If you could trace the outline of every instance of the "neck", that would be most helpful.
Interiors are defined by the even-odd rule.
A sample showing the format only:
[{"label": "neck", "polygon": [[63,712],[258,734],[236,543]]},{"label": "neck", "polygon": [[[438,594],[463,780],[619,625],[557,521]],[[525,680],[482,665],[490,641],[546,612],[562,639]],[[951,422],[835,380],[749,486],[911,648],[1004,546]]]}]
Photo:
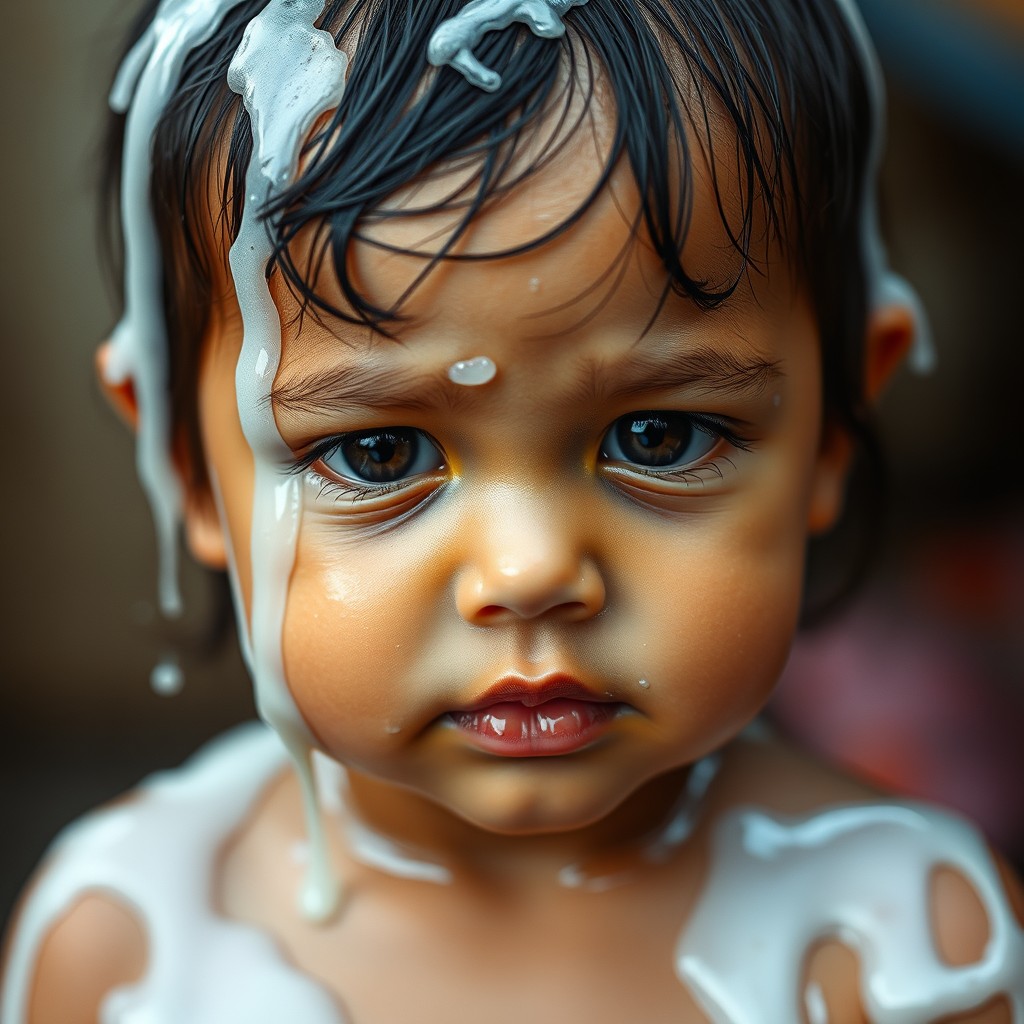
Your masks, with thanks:
[{"label": "neck", "polygon": [[349,849],[358,860],[374,859],[375,866],[401,874],[394,859],[379,856],[367,858],[367,852],[398,848],[407,859],[405,867],[418,863],[440,869],[441,876],[508,886],[548,883],[561,880],[566,885],[586,884],[586,878],[602,878],[634,871],[645,861],[670,859],[677,846],[685,842],[711,773],[711,765],[703,762],[664,774],[646,783],[604,818],[578,829],[541,834],[509,835],[481,828],[412,791],[353,770],[334,781],[340,788]]}]

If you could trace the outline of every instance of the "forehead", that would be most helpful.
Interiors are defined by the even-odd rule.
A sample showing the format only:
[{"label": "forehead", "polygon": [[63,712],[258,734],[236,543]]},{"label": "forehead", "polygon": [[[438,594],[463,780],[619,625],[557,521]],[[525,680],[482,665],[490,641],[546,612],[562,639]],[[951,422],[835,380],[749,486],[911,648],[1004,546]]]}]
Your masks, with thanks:
[{"label": "forehead", "polygon": [[[542,400],[583,390],[592,396],[613,389],[614,377],[628,391],[631,378],[650,382],[666,371],[677,380],[708,378],[735,382],[755,376],[753,391],[793,354],[780,337],[779,325],[799,319],[804,337],[805,308],[793,315],[797,291],[784,260],[767,277],[745,277],[726,306],[711,312],[676,294],[664,301],[667,272],[636,223],[640,192],[628,167],[620,165],[580,219],[551,241],[513,256],[485,257],[529,244],[548,223],[565,221],[600,179],[600,135],[581,135],[548,166],[476,217],[459,242],[454,259],[442,262],[410,292],[437,237],[450,229],[449,214],[436,212],[396,217],[376,227],[369,240],[357,243],[350,254],[350,274],[374,301],[385,306],[408,294],[392,338],[334,320],[302,320],[300,302],[277,281],[274,288],[286,328],[281,372],[275,385],[275,407],[288,419],[287,407],[297,394],[313,395],[312,403],[415,407],[420,403],[461,407],[466,401]],[[695,178],[693,222],[687,237],[687,260],[716,274],[735,256],[718,214],[718,202],[705,176]],[[496,359],[501,379],[473,396],[447,382],[446,369],[455,361],[482,355]],[[431,202],[430,189],[443,193],[451,184],[440,177],[396,198],[395,210]],[[331,267],[323,268],[323,285],[331,302],[342,302]]]},{"label": "forehead", "polygon": [[[480,173],[479,165],[442,166],[390,196],[377,216],[368,219],[347,251],[341,275],[319,225],[311,225],[293,244],[293,256],[316,294],[330,306],[355,316],[338,281],[340,276],[380,310],[396,310],[399,316],[386,324],[386,332],[401,338],[411,326],[429,321],[440,310],[463,317],[468,331],[476,319],[487,320],[496,301],[517,297],[516,319],[531,321],[538,337],[569,332],[605,307],[626,306],[651,318],[658,312],[670,283],[664,256],[654,250],[644,217],[643,194],[626,157],[608,164],[616,120],[599,92],[566,119],[551,112],[536,134],[510,154],[507,176],[516,183],[490,196],[468,220],[464,214]],[[754,231],[763,241],[757,276],[743,274],[744,258],[735,245],[736,225],[749,213],[737,161],[719,157],[712,165],[709,141],[695,132],[687,141],[689,166],[665,169],[672,181],[665,194],[684,196],[681,262],[693,278],[712,290],[737,286],[729,305],[763,304],[792,289],[792,267],[759,218]],[[300,316],[304,299],[279,286],[276,293],[286,320]],[[696,303],[672,303],[666,312],[677,318],[698,318],[702,312]],[[712,128],[721,143],[723,128]]]}]

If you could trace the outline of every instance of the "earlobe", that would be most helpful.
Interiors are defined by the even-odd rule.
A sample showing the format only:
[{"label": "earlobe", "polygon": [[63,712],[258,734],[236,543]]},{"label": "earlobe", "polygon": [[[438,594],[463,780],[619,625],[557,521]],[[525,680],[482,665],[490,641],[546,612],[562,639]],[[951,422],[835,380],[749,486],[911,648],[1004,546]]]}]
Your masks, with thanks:
[{"label": "earlobe", "polygon": [[107,340],[98,347],[95,358],[95,364],[98,381],[107,401],[121,419],[135,432],[138,426],[138,403],[133,380],[129,375],[119,379],[113,379],[109,372],[110,363],[113,355],[111,340]]},{"label": "earlobe", "polygon": [[866,400],[869,404],[877,401],[896,370],[906,358],[914,339],[915,329],[915,319],[912,310],[903,304],[891,303],[879,307],[870,313],[866,334],[864,391]]},{"label": "earlobe", "polygon": [[[915,318],[912,310],[900,303],[889,303],[872,310],[869,316],[865,338],[864,399],[868,406],[877,401],[892,377],[907,355],[913,342],[915,330]],[[808,514],[808,531],[813,535],[827,532],[839,518],[844,503],[846,484],[853,456],[853,443],[848,433],[835,421],[824,426]]]},{"label": "earlobe", "polygon": [[214,570],[225,570],[227,566],[227,543],[224,530],[212,496],[208,491],[191,491],[185,499],[184,522],[186,540],[191,554],[201,564]]},{"label": "earlobe", "polygon": [[839,517],[844,503],[847,478],[849,473],[853,450],[852,442],[847,432],[836,423],[825,423],[808,512],[808,532],[812,535],[819,535],[830,530]]}]

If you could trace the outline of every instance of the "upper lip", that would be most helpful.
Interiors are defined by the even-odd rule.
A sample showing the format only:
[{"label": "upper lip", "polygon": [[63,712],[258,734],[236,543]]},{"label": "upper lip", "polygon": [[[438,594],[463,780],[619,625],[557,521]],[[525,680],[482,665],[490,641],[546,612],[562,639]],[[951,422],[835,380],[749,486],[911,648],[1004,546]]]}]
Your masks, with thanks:
[{"label": "upper lip", "polygon": [[570,699],[592,702],[610,702],[615,699],[609,694],[596,692],[571,676],[560,674],[551,674],[536,679],[515,675],[505,676],[487,689],[481,696],[466,707],[465,711],[478,711],[497,703],[514,702],[529,707],[533,707],[555,699]]}]

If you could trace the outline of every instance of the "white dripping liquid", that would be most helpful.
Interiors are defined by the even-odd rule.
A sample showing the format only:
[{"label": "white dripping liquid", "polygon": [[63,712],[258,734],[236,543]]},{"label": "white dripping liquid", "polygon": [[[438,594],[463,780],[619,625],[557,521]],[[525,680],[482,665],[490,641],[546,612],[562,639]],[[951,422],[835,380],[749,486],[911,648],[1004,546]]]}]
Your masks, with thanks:
[{"label": "white dripping liquid", "polygon": [[54,923],[85,895],[95,892],[122,904],[140,919],[147,937],[147,969],[140,981],[111,991],[103,1001],[100,1024],[279,1024],[292,1020],[310,1024],[343,1024],[334,999],[310,978],[293,968],[282,956],[273,939],[261,931],[219,916],[211,902],[211,879],[225,840],[248,818],[266,786],[283,768],[288,758],[274,734],[255,724],[238,729],[207,747],[180,769],[151,777],[128,801],[89,815],[68,828],[54,844],[46,872],[28,895],[11,947],[0,1014],[3,1024],[24,1024],[39,947]]},{"label": "white dripping liquid", "polygon": [[[800,1019],[800,1004],[821,1002],[799,991],[804,958],[817,941],[832,937],[851,945],[862,959],[861,996],[868,1018],[876,1024],[915,1024],[976,1008],[1000,993],[1009,998],[1015,1024],[1024,1022],[1024,935],[1006,902],[995,866],[976,830],[950,815],[922,805],[841,806],[800,819],[785,820],[751,809],[726,814],[715,830],[709,879],[675,952],[677,972],[715,1024],[789,1024]],[[991,936],[980,961],[956,968],[941,962],[932,942],[928,878],[940,864],[960,872],[975,890],[988,916]]]},{"label": "white dripping liquid", "polygon": [[323,8],[323,0],[274,0],[250,23],[228,70],[228,86],[241,95],[252,123],[253,151],[246,177],[246,200],[239,234],[228,255],[243,324],[243,342],[236,368],[235,384],[240,420],[254,459],[253,517],[250,544],[252,590],[247,646],[250,652],[256,697],[261,716],[277,731],[293,759],[300,779],[310,844],[310,858],[301,903],[302,913],[315,920],[327,919],[337,907],[338,886],[330,864],[316,797],[311,761],[312,739],[287,687],[282,656],[282,637],[289,579],[293,567],[302,507],[300,479],[285,471],[291,455],[277,429],[270,398],[281,355],[281,322],[264,274],[273,253],[267,225],[260,215],[262,204],[290,182],[298,164],[300,146],[317,119],[341,102],[347,60],[329,33],[313,27]]},{"label": "white dripping liquid", "polygon": [[432,35],[428,48],[427,58],[430,63],[439,67],[447,64],[460,73],[473,85],[490,93],[501,87],[501,76],[481,63],[472,52],[486,33],[504,29],[516,22],[526,24],[533,34],[543,38],[560,38],[566,30],[561,16],[575,6],[582,6],[586,0],[505,0],[471,0],[457,15],[442,22]]},{"label": "white dripping liquid", "polygon": [[703,758],[692,765],[680,794],[662,825],[653,831],[640,845],[637,868],[609,874],[591,871],[581,864],[572,864],[562,868],[558,875],[558,882],[565,887],[595,892],[605,891],[630,882],[644,866],[666,863],[679,848],[690,839],[698,823],[707,793],[721,766],[721,756],[716,752]]},{"label": "white dripping liquid", "polygon": [[[321,1024],[339,1020],[334,1003],[309,980],[285,964],[265,935],[217,917],[209,910],[209,884],[221,845],[250,812],[252,802],[284,761],[279,747],[264,736],[198,759],[176,777],[154,782],[135,801],[83,821],[60,843],[52,865],[30,897],[13,944],[2,1011],[4,1023],[21,1021],[38,946],[49,927],[84,893],[97,888],[125,902],[141,918],[149,940],[149,966],[144,980],[111,994],[103,1009],[103,1022],[216,1024],[239,1018],[255,1024],[292,1019]],[[970,976],[975,982],[971,1005],[1003,990],[1013,996],[1015,1019],[1021,1018],[1021,936],[1000,901],[990,859],[976,836],[936,812],[888,807],[835,810],[789,826],[750,811],[746,816],[773,823],[779,849],[792,855],[775,861],[753,857],[743,843],[745,833],[727,818],[717,836],[712,881],[679,945],[679,974],[702,979],[712,988],[722,967],[714,959],[714,941],[726,947],[742,942],[755,926],[768,925],[773,941],[780,921],[788,938],[815,930],[823,903],[777,897],[779,912],[741,915],[737,884],[752,866],[757,869],[747,884],[760,895],[794,891],[792,862],[839,883],[861,840],[869,845],[853,868],[858,879],[879,859],[914,867],[913,884],[922,888],[932,867],[946,862],[960,869],[978,888],[992,921],[993,937],[983,962],[989,969],[938,968],[940,982]],[[149,439],[163,437],[164,452],[146,455],[151,478],[173,479],[166,441],[166,410],[161,386],[166,361],[149,323],[159,306],[152,288],[160,273],[151,223],[146,224],[149,143],[152,127],[185,56],[235,2],[171,1],[160,6],[163,29],[152,29],[126,63],[114,94],[123,101],[136,82],[135,123],[126,142],[126,180],[135,183],[134,228],[125,217],[129,267],[146,264],[128,291],[136,296],[135,308],[117,328],[110,379],[134,378]],[[281,500],[273,516],[283,532],[259,573],[280,596],[262,603],[254,581],[252,630],[270,646],[248,659],[263,672],[266,706],[299,734],[292,751],[307,751],[301,725],[280,672],[280,628],[299,512],[296,492],[275,486],[273,449],[255,497]],[[810,941],[786,943],[779,974],[761,973],[776,1001],[758,1004],[756,1016],[714,1017],[736,1023],[795,1020],[794,999],[779,979],[796,979]],[[934,976],[925,905],[916,930],[900,934],[899,961],[926,965],[904,985],[921,996],[921,978]],[[272,383],[280,339],[278,323],[276,355],[267,345],[239,361],[240,372],[250,373],[250,396]],[[258,441],[274,448],[276,428],[253,412],[252,402],[240,412]],[[912,1017],[878,1016],[879,1024],[932,1017],[967,997],[941,989],[941,1002]],[[157,521],[178,503],[170,487],[152,500]],[[876,920],[866,932],[879,948],[895,945]],[[166,597],[167,565],[174,562],[162,543],[161,596]],[[918,816],[881,833],[900,811]],[[273,342],[274,328],[266,316],[257,329]],[[279,83],[297,67],[267,71]],[[887,977],[893,968],[875,964],[873,977]],[[800,845],[801,835],[823,836],[821,843]],[[702,927],[710,931],[711,947],[696,940]],[[163,863],[170,865],[166,882],[154,882]],[[854,811],[856,828],[843,829]],[[377,858],[377,866],[387,871],[387,859]],[[224,983],[245,976],[246,985]]]},{"label": "white dripping liquid", "polygon": [[124,238],[125,278],[124,314],[112,333],[110,354],[104,374],[110,384],[133,383],[138,406],[136,458],[138,476],[149,501],[156,529],[159,563],[159,602],[165,615],[178,615],[182,609],[177,577],[177,535],[181,514],[181,487],[172,458],[168,379],[167,331],[163,313],[163,270],[150,201],[151,149],[154,130],[179,79],[182,66],[189,53],[211,37],[225,14],[241,0],[162,0],[153,21],[120,67],[109,101],[116,112],[127,112],[122,169],[121,213]]},{"label": "white dripping liquid", "polygon": [[869,307],[875,311],[891,303],[906,308],[913,318],[914,336],[909,358],[910,367],[919,374],[931,373],[936,363],[936,356],[927,315],[912,285],[889,268],[886,250],[882,239],[878,210],[878,181],[885,144],[886,122],[886,103],[884,79],[874,46],[855,0],[834,0],[844,17],[859,55],[871,109],[872,134],[865,163],[860,232],[861,253],[867,281]]}]

